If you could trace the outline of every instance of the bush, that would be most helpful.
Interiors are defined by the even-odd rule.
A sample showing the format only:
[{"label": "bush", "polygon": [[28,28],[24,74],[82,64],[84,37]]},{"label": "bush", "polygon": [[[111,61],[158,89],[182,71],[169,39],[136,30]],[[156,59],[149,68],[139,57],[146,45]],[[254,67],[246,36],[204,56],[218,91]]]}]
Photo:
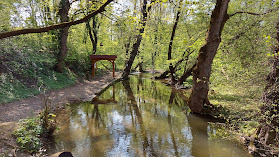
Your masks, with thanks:
[{"label": "bush", "polygon": [[57,116],[51,113],[50,112],[49,106],[44,106],[46,107],[43,112],[42,112],[40,117],[38,117],[27,119],[20,120],[20,126],[14,133],[16,140],[18,146],[20,150],[28,152],[32,154],[38,152],[42,145],[42,140],[40,139],[44,139],[52,135],[55,130],[56,130],[57,126],[57,124],[55,118]]},{"label": "bush", "polygon": [[74,52],[70,51],[66,59],[65,58],[65,62],[67,66],[68,67],[76,73],[80,75],[83,75],[91,71],[91,61],[89,57],[89,54],[85,52]]},{"label": "bush", "polygon": [[39,117],[37,117],[33,118],[20,120],[20,125],[19,129],[16,130],[14,134],[16,136],[16,140],[18,147],[19,145],[20,150],[22,150],[26,151],[30,153],[34,153],[38,151],[41,146],[40,137],[42,133],[43,135],[44,130],[40,122],[41,121]]}]

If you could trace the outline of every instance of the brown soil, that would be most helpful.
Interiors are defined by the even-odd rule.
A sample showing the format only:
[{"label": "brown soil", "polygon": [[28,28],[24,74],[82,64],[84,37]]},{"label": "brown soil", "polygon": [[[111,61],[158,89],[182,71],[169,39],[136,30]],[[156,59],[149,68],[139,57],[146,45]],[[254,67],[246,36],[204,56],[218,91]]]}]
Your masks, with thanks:
[{"label": "brown soil", "polygon": [[[15,128],[18,120],[27,118],[38,115],[42,111],[44,104],[42,101],[42,95],[36,95],[25,99],[10,103],[4,104],[0,104],[0,156],[4,154],[4,156],[15,156],[15,150],[16,146],[15,141],[11,136],[11,134]],[[45,94],[53,104],[53,106],[57,107],[67,103],[76,103],[88,101],[92,100],[96,95],[94,95],[111,83],[115,78],[113,78],[111,73],[102,76],[96,77],[90,81],[85,80],[81,81],[74,85],[63,89],[50,91]],[[120,77],[120,73],[116,72],[116,78]]]}]

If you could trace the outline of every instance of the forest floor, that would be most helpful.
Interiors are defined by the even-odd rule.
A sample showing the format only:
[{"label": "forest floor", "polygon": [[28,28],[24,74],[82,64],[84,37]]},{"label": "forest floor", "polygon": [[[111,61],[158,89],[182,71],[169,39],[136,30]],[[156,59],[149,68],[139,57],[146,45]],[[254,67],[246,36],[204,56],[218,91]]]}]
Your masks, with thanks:
[{"label": "forest floor", "polygon": [[[44,107],[44,103],[42,99],[44,95],[40,94],[25,99],[5,104],[0,104],[0,157],[3,155],[10,156],[15,156],[16,144],[15,140],[12,136],[12,134],[17,127],[17,123],[19,120],[36,116],[42,111]],[[115,79],[120,77],[120,73],[116,71],[116,76],[114,79],[112,76],[112,72],[102,76],[98,76],[93,79],[89,81],[85,80],[80,81],[74,85],[62,89],[49,91],[45,95],[52,103],[54,107],[58,107],[64,104],[71,103],[76,103],[88,101],[95,97],[97,93],[111,83]]]}]

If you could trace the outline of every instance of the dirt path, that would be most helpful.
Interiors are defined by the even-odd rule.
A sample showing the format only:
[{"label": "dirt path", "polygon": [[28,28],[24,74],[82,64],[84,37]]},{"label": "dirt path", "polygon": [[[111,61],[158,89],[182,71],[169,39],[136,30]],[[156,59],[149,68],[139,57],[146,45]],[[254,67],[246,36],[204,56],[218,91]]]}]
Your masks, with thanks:
[{"label": "dirt path", "polygon": [[[90,101],[95,95],[95,93],[97,93],[102,89],[107,86],[110,82],[114,80],[112,77],[112,74],[106,74],[105,76],[99,77],[94,78],[92,81],[86,81],[80,82],[72,86],[57,90],[54,90],[50,92],[46,93],[46,95],[49,95],[49,99],[55,104],[75,103],[78,102]],[[43,103],[41,99],[41,95],[36,95],[25,99],[10,103],[4,104],[0,104],[0,123],[16,121],[20,119],[27,118],[31,116],[37,115],[43,108]],[[120,74],[121,73],[116,73],[116,78],[119,78]]]},{"label": "dirt path", "polygon": [[[2,153],[12,155],[12,152],[15,147],[15,141],[12,139],[11,134],[16,126],[16,122],[21,119],[27,118],[38,115],[38,114],[43,108],[43,103],[41,99],[41,95],[37,95],[28,98],[10,103],[4,104],[0,104],[0,157]],[[111,73],[105,75],[101,77],[97,77],[90,81],[86,81],[80,82],[72,86],[57,90],[54,90],[46,93],[51,101],[57,106],[61,104],[83,102],[92,100],[92,98],[96,96],[95,93],[97,93],[111,83],[112,81],[120,77],[120,73],[116,72],[116,76],[115,79],[113,78]]]}]

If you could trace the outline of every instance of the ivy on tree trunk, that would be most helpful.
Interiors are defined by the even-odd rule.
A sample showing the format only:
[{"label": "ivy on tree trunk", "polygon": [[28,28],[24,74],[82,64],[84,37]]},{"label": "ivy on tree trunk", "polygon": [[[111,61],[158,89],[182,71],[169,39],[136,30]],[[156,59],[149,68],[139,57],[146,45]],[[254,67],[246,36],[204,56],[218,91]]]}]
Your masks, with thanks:
[{"label": "ivy on tree trunk", "polygon": [[[65,27],[60,29],[59,40],[60,38],[59,49],[59,53],[57,57],[57,62],[55,66],[55,70],[58,72],[63,72],[64,65],[64,61],[67,54],[67,43],[68,33],[69,27]],[[69,20],[68,14],[69,14],[70,5],[69,0],[62,0],[60,4],[59,14],[60,16],[60,21],[63,22],[68,22]]]}]

